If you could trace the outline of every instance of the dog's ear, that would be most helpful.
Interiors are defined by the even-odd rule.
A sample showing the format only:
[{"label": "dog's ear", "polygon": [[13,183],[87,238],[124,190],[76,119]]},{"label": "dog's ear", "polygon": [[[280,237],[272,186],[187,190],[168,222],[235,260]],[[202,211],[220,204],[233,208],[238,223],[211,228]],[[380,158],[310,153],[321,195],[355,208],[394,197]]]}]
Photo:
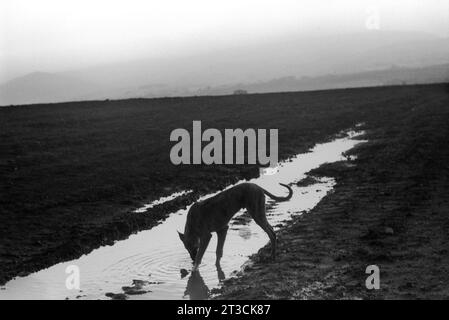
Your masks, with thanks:
[{"label": "dog's ear", "polygon": [[178,234],[181,241],[184,242],[184,234],[183,234],[178,231]]}]

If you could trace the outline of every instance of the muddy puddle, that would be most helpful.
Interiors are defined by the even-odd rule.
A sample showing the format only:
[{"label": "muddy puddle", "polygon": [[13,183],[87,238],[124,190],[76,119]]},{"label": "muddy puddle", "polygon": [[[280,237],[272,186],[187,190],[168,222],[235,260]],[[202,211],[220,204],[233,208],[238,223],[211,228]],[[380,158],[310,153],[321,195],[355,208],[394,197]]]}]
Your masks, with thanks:
[{"label": "muddy puddle", "polygon": [[[25,277],[17,277],[0,288],[0,299],[190,299],[204,299],[208,297],[212,289],[218,287],[221,279],[234,276],[248,260],[249,256],[255,253],[269,241],[267,235],[242,211],[232,220],[225,244],[221,267],[217,270],[215,260],[216,237],[214,233],[204,257],[199,273],[191,274],[192,262],[177,235],[177,230],[183,231],[186,217],[187,209],[174,212],[161,224],[149,230],[140,232],[110,246],[101,247],[78,259],[58,264]],[[335,183],[332,178],[308,179],[310,183],[297,183],[306,177],[305,173],[327,162],[332,162],[347,159],[341,154],[363,141],[352,139],[362,132],[350,131],[347,136],[336,139],[330,142],[316,145],[309,153],[300,154],[274,168],[264,169],[260,177],[250,180],[275,194],[283,197],[286,193],[285,188],[277,184],[281,182],[291,184],[294,194],[289,202],[277,203],[267,200],[267,214],[269,223],[277,230],[294,215],[304,214],[315,206],[333,187]],[[163,198],[136,210],[134,214],[144,214],[146,209],[158,204],[176,198],[184,193],[180,193]]]}]

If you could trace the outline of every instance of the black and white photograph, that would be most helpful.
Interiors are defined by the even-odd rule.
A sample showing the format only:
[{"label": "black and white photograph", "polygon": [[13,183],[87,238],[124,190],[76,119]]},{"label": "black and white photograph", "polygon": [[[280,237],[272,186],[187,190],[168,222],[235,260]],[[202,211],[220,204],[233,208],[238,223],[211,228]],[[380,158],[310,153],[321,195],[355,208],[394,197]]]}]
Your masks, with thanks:
[{"label": "black and white photograph", "polygon": [[0,0],[0,300],[171,300],[167,315],[205,317],[233,315],[276,316],[276,301],[286,300],[301,309],[301,300],[449,300],[449,1],[443,0],[41,0]]}]

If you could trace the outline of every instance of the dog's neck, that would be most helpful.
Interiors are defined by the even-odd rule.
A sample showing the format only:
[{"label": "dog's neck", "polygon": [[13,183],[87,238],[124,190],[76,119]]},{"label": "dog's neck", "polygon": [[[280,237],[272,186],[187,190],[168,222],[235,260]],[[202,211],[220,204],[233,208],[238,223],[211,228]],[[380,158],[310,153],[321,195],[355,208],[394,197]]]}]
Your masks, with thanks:
[{"label": "dog's neck", "polygon": [[184,234],[186,242],[187,241],[192,242],[200,237],[195,233],[190,231],[188,231],[186,230]]},{"label": "dog's neck", "polygon": [[184,231],[184,234],[185,240],[190,241],[188,240],[193,240],[197,238],[198,238],[197,232],[194,231],[190,223],[186,223]]},{"label": "dog's neck", "polygon": [[185,226],[184,231],[184,236],[186,240],[193,240],[197,238],[198,238],[198,233],[196,229],[195,231],[195,227],[194,224],[192,220],[192,212],[189,210],[187,217]]}]

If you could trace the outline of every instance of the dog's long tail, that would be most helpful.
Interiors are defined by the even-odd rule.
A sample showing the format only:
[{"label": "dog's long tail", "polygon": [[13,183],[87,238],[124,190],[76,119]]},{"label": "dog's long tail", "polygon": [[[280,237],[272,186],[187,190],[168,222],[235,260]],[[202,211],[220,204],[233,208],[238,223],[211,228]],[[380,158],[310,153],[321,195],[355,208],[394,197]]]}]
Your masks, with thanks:
[{"label": "dog's long tail", "polygon": [[279,197],[272,194],[266,190],[262,188],[263,192],[269,197],[274,200],[279,202],[283,201],[287,201],[290,200],[293,194],[293,191],[290,186],[289,186],[285,184],[281,183],[279,184],[285,187],[289,190],[289,192],[288,196],[284,197]]}]

